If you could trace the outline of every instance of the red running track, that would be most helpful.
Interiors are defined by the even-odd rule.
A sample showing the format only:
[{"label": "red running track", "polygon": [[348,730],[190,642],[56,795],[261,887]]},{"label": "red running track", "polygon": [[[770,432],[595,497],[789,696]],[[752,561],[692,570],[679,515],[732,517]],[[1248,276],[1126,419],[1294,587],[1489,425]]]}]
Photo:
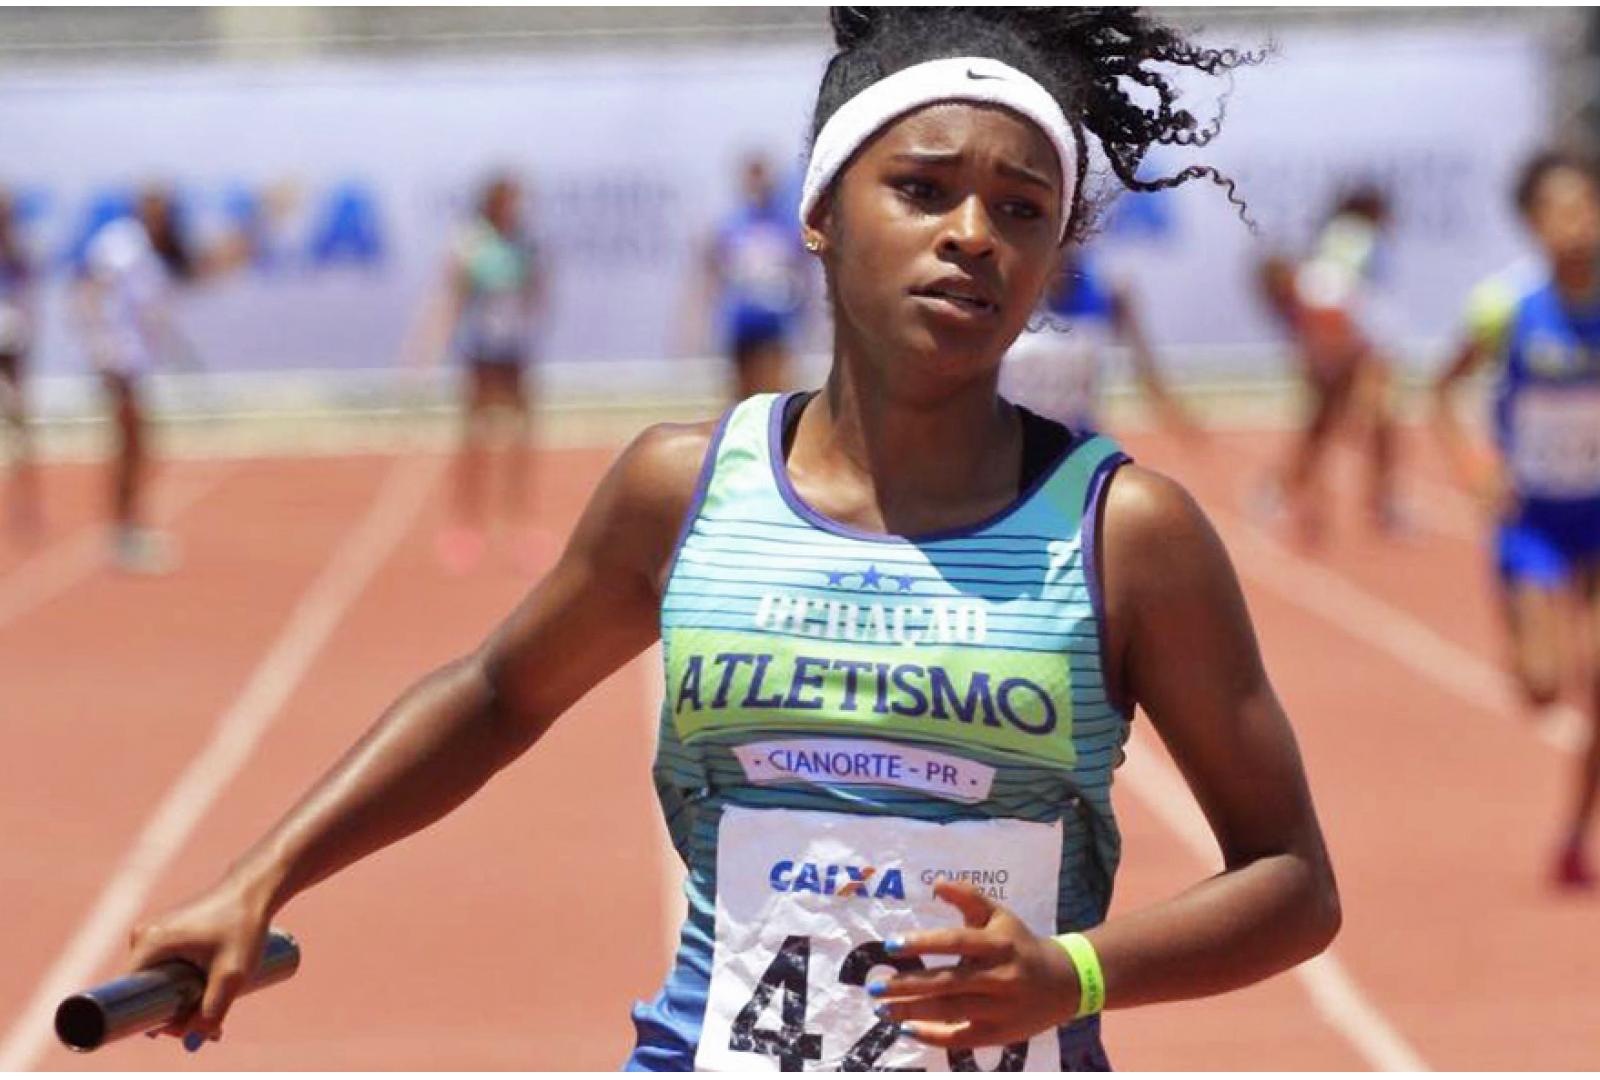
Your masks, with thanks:
[{"label": "red running track", "polygon": [[[160,908],[206,885],[411,681],[477,642],[528,585],[506,559],[459,579],[440,572],[431,553],[442,501],[437,459],[369,457],[170,463],[161,478],[172,526],[186,551],[182,571],[164,580],[122,579],[98,563],[98,471],[66,464],[45,470],[51,529],[38,549],[0,551],[0,924],[7,964],[0,968],[0,1064],[58,1069],[611,1069],[630,1048],[629,1004],[662,979],[668,952],[669,864],[648,778],[656,697],[648,655],[591,693],[532,754],[451,819],[296,900],[280,920],[302,939],[306,962],[292,983],[240,1005],[222,1042],[190,1058],[171,1041],[131,1040],[83,1058],[60,1051],[41,1029],[15,1026],[116,880],[150,885],[138,909]],[[1346,925],[1327,966],[1218,999],[1112,1014],[1106,1027],[1113,1062],[1134,1069],[1356,1069],[1408,1063],[1458,1070],[1600,1067],[1600,900],[1552,895],[1543,882],[1572,761],[1521,719],[1496,680],[1499,644],[1480,537],[1419,439],[1411,439],[1418,529],[1403,542],[1371,536],[1356,518],[1354,484],[1341,482],[1343,518],[1324,552],[1299,553],[1247,518],[1242,497],[1282,445],[1275,434],[1220,433],[1198,454],[1155,435],[1129,439],[1140,460],[1178,475],[1213,513],[1240,566],[1272,676],[1297,727],[1344,891]],[[286,696],[238,771],[166,856],[130,870],[128,852],[269,656],[281,656],[307,593],[325,596],[329,577],[342,579],[349,596],[319,609],[331,620],[301,669],[271,665]],[[1193,813],[1154,740],[1141,731],[1117,796],[1127,846],[1116,906],[1148,904],[1215,870],[1215,852],[1193,844]],[[567,529],[614,451],[543,452],[540,509],[551,529]],[[91,978],[119,971],[126,925],[117,922],[114,943],[83,961]],[[392,499],[397,477],[429,486],[421,502]],[[22,604],[6,600],[49,576]]]}]

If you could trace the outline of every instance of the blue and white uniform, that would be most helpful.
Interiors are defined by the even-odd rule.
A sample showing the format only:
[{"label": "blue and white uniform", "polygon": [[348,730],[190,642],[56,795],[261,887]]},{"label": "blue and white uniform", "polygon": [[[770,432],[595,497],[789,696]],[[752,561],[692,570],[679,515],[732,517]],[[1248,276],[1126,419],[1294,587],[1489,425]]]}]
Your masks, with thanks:
[{"label": "blue and white uniform", "polygon": [[1467,316],[1469,333],[1498,360],[1493,422],[1497,445],[1510,475],[1518,506],[1512,516],[1501,523],[1497,540],[1499,571],[1510,581],[1555,587],[1570,581],[1575,572],[1600,560],[1600,296],[1578,306],[1564,301],[1546,268],[1524,263],[1481,284],[1470,297]]},{"label": "blue and white uniform", "polygon": [[1002,395],[1076,431],[1098,430],[1103,358],[1116,337],[1114,292],[1090,261],[1080,258],[1065,276],[1060,286],[1047,300],[1046,310],[1051,319],[1068,323],[1065,329],[1052,327],[1024,332],[1015,342],[1003,362],[999,387]]},{"label": "blue and white uniform", "polygon": [[792,332],[800,312],[807,267],[804,252],[793,217],[778,199],[764,205],[747,205],[730,217],[717,232],[715,255],[721,275],[720,317],[727,353],[739,360],[750,350],[768,344],[785,342]]},{"label": "blue and white uniform", "polygon": [[0,258],[0,356],[19,356],[27,352],[32,336],[28,294],[33,282],[27,265]]},{"label": "blue and white uniform", "polygon": [[174,276],[156,249],[145,225],[137,217],[125,216],[108,222],[95,233],[86,250],[85,271],[96,287],[86,312],[85,341],[94,364],[102,372],[123,377],[135,377],[149,372],[169,351],[175,287]]},{"label": "blue and white uniform", "polygon": [[1105,919],[1121,848],[1109,791],[1128,733],[1128,714],[1109,699],[1102,666],[1104,620],[1094,559],[1096,511],[1110,475],[1126,458],[1105,438],[1077,436],[1009,508],[972,527],[913,538],[867,533],[828,519],[802,501],[788,479],[782,451],[786,396],[762,395],[735,406],[714,437],[670,572],[660,616],[666,692],[654,771],[661,807],[687,874],[688,913],[672,972],[659,996],[634,1010],[639,1042],[628,1064],[635,1070],[1104,1069],[1097,1016],[1004,1048],[952,1054],[901,1037],[874,1016],[865,983],[923,963],[885,954],[884,938],[961,921],[931,890],[939,880],[969,881],[1044,935],[1092,927]]}]

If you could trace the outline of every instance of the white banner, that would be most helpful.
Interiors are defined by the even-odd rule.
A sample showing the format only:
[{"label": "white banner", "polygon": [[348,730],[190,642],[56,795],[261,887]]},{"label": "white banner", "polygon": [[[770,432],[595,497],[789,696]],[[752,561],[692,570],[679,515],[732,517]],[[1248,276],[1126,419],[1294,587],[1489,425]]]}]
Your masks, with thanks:
[{"label": "white banner", "polygon": [[[795,171],[826,51],[819,47],[439,60],[384,60],[8,74],[0,78],[0,182],[21,193],[28,242],[48,259],[52,273],[38,366],[45,373],[83,372],[86,363],[67,321],[61,283],[88,227],[140,183],[153,178],[177,184],[197,232],[213,233],[230,211],[286,180],[300,191],[295,210],[275,228],[265,261],[242,275],[190,291],[178,317],[204,362],[220,371],[355,370],[392,366],[426,292],[438,279],[445,244],[484,175],[502,168],[527,177],[532,222],[553,262],[553,310],[539,350],[550,361],[657,360],[711,345],[682,334],[691,276],[713,223],[736,201],[738,162],[756,149]],[[1206,151],[1161,150],[1152,167],[1208,159],[1236,177],[1268,240],[1302,247],[1341,183],[1373,178],[1393,190],[1398,228],[1386,262],[1387,286],[1405,314],[1405,336],[1433,340],[1448,334],[1465,287],[1510,258],[1519,243],[1505,192],[1515,166],[1546,131],[1546,63],[1531,36],[1416,30],[1403,33],[1293,32],[1268,63],[1237,73],[1224,136]],[[1185,369],[1220,364],[1277,338],[1254,293],[1251,273],[1261,250],[1218,191],[1198,182],[1174,193],[1123,201],[1098,245],[1106,263],[1131,279],[1158,345],[1187,354]]]}]

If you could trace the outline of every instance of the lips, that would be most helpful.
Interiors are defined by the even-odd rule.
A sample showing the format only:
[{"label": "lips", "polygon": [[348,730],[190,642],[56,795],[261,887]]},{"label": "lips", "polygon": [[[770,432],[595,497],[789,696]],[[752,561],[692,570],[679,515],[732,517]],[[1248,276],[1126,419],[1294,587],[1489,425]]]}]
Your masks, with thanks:
[{"label": "lips", "polygon": [[998,312],[999,306],[993,293],[974,279],[966,278],[947,278],[912,290],[912,296],[946,302],[960,310],[980,315],[990,315]]}]

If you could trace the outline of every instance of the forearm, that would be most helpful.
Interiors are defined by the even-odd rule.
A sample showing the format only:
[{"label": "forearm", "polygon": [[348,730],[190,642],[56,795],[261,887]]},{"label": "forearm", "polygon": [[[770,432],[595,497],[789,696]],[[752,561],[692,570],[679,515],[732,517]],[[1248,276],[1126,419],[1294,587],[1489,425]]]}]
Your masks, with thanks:
[{"label": "forearm", "polygon": [[509,718],[477,659],[467,659],[442,667],[403,695],[269,833],[237,862],[232,872],[243,887],[272,912],[301,891],[367,855],[425,828],[457,807],[528,746],[531,730]]},{"label": "forearm", "polygon": [[1108,1008],[1119,1008],[1219,994],[1260,981],[1320,953],[1336,934],[1340,921],[1337,893],[1325,861],[1295,854],[1278,854],[1258,858],[1206,880],[1167,902],[1113,919],[1086,934],[1099,955],[1105,977]]}]

